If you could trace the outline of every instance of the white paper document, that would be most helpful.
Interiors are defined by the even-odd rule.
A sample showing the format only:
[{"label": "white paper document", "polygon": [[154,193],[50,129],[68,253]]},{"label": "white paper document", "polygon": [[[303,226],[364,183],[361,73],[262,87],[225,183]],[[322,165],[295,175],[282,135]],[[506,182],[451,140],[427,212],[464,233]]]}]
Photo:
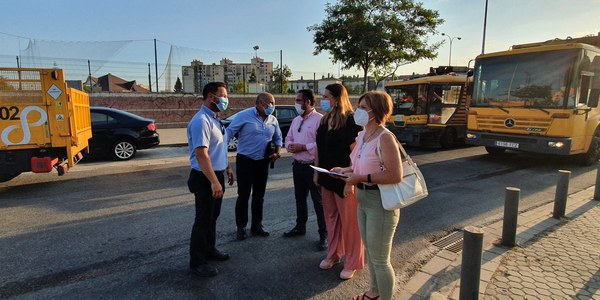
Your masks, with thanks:
[{"label": "white paper document", "polygon": [[311,165],[309,166],[311,167],[317,171],[323,173],[329,174],[341,177],[348,178],[348,176],[340,173],[334,172],[329,171],[325,169]]}]

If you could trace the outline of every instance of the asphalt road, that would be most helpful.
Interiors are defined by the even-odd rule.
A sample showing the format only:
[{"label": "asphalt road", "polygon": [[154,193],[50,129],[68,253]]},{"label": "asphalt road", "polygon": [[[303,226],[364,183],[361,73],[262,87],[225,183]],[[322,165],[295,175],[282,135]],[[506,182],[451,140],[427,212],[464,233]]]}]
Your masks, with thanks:
[{"label": "asphalt road", "polygon": [[[332,270],[321,271],[317,266],[326,253],[316,251],[315,243],[318,239],[315,217],[311,211],[306,236],[292,239],[282,238],[282,233],[294,226],[295,216],[290,156],[282,158],[270,174],[265,200],[264,225],[271,234],[268,238],[252,237],[245,241],[235,241],[235,214],[236,186],[227,187],[218,227],[218,248],[233,255],[229,261],[217,264],[221,274],[211,279],[196,279],[187,273],[189,237],[194,214],[193,197],[187,190],[186,181],[189,170],[187,162],[187,147],[177,148],[158,148],[140,151],[135,159],[125,162],[99,160],[83,162],[61,178],[52,174],[24,174],[0,186],[0,298],[31,299],[63,298],[70,299],[130,299],[134,298],[205,299],[346,299],[368,288],[368,270],[362,270],[350,281],[341,281],[338,277],[342,267],[338,265]],[[521,188],[521,211],[553,201],[558,169],[571,170],[570,194],[595,184],[596,166],[582,167],[568,159],[514,153],[492,158],[480,147],[468,147],[448,151],[408,149],[426,177],[430,193],[429,197],[410,207],[403,209],[395,238],[392,258],[400,289],[410,276],[436,249],[431,243],[452,231],[468,225],[482,225],[500,218],[503,208],[505,187],[511,186]]]}]

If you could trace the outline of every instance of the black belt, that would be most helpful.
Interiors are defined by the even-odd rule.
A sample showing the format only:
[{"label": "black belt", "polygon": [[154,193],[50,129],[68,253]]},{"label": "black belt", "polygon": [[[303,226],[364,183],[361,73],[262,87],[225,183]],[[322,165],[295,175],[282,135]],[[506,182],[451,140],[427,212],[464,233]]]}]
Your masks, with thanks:
[{"label": "black belt", "polygon": [[293,161],[299,164],[310,165],[314,164],[314,160],[310,161],[296,160],[296,159]]},{"label": "black belt", "polygon": [[367,185],[362,183],[358,183],[357,186],[358,189],[367,190],[377,190],[378,188],[378,186],[376,184],[372,185]]}]

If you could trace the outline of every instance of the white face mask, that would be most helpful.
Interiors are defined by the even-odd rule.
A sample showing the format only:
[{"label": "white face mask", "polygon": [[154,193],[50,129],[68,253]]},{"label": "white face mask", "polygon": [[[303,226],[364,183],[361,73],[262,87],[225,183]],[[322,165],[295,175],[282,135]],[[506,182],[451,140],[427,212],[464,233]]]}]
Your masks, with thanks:
[{"label": "white face mask", "polygon": [[360,126],[366,126],[369,120],[370,120],[368,114],[371,110],[367,111],[366,110],[361,108],[357,108],[353,117],[356,124]]},{"label": "white face mask", "polygon": [[298,103],[295,103],[295,108],[298,113],[298,114],[302,115],[303,114],[305,110],[303,108],[302,110],[302,105]]}]

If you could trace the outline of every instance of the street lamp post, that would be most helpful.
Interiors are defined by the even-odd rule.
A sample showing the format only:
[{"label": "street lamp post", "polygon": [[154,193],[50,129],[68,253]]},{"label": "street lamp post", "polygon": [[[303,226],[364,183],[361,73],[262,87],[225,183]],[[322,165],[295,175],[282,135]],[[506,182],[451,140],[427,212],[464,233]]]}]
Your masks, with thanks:
[{"label": "street lamp post", "polygon": [[451,66],[451,61],[452,45],[453,41],[455,38],[459,40],[461,40],[461,37],[451,37],[450,35],[443,33],[440,34],[443,36],[449,37],[448,38],[450,43],[449,60],[448,66]]},{"label": "street lamp post", "polygon": [[256,44],[253,48],[255,52],[255,57],[256,59],[254,67],[255,71],[255,84],[256,92],[258,93],[259,86],[258,82],[259,82],[258,70],[256,66],[256,65],[258,62],[257,50],[259,50],[259,46],[257,45]]}]

